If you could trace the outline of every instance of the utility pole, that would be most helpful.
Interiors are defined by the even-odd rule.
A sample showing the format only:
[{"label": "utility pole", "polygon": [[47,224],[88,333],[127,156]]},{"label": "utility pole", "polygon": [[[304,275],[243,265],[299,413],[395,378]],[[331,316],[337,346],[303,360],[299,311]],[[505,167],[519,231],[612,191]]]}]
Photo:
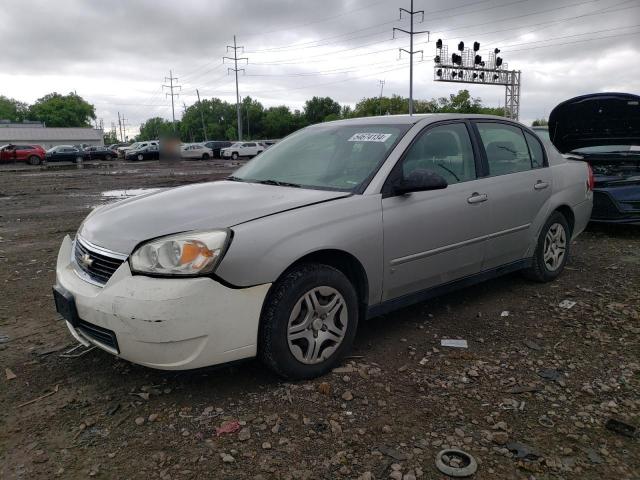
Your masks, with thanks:
[{"label": "utility pole", "polygon": [[124,135],[124,137],[125,141],[127,137],[126,132],[126,124],[127,118],[126,120],[123,114],[121,121],[122,128]]},{"label": "utility pole", "polygon": [[198,104],[200,112],[201,119],[203,132],[205,143],[207,140],[207,134],[204,119],[200,97],[198,89],[196,89],[197,96],[198,100]]},{"label": "utility pole", "polygon": [[118,123],[120,135],[120,141],[123,142],[124,142],[124,139],[122,129],[122,124],[120,114],[118,111]]},{"label": "utility pole", "polygon": [[249,109],[249,105],[246,105],[245,107],[246,111],[247,125],[247,139],[250,139],[250,128]]},{"label": "utility pole", "polygon": [[382,101],[383,89],[385,84],[385,80],[379,80],[380,87],[379,106],[379,115],[382,115]]},{"label": "utility pole", "polygon": [[228,72],[232,71],[235,72],[236,94],[237,101],[236,106],[237,114],[238,136],[238,140],[241,141],[242,139],[242,124],[241,117],[240,98],[238,84],[238,72],[240,71],[245,72],[245,69],[238,69],[238,61],[245,60],[248,64],[248,58],[244,57],[240,58],[237,55],[239,49],[244,51],[244,46],[237,46],[236,41],[236,37],[234,34],[234,42],[233,46],[227,45],[227,53],[229,50],[233,50],[233,57],[223,56],[223,64],[225,59],[232,60],[234,61],[234,68],[228,67]]},{"label": "utility pole", "polygon": [[414,45],[414,35],[424,34],[425,33],[429,34],[429,31],[414,31],[414,15],[421,14],[422,16],[421,24],[424,20],[424,10],[414,11],[414,0],[410,0],[410,11],[400,7],[400,19],[402,19],[402,11],[410,15],[410,29],[409,31],[399,28],[393,28],[393,36],[395,39],[395,32],[398,31],[408,34],[410,39],[410,46],[409,50],[402,48],[399,49],[400,53],[403,51],[409,54],[410,58],[410,71],[409,94],[409,115],[413,115],[413,55],[420,52],[423,58],[423,50],[414,51],[413,47]]},{"label": "utility pole", "polygon": [[169,85],[162,85],[163,88],[169,88],[171,93],[166,93],[165,96],[171,96],[172,116],[173,128],[175,134],[175,116],[174,101],[174,97],[179,96],[179,94],[174,94],[174,89],[181,89],[181,85],[174,85],[174,81],[176,81],[179,79],[177,77],[173,77],[171,69],[169,77],[165,77],[165,81],[169,81]]}]

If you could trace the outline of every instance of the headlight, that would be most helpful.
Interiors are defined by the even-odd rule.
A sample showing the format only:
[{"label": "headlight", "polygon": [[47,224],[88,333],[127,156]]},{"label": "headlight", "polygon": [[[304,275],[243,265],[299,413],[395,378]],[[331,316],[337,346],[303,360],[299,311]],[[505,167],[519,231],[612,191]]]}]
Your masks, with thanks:
[{"label": "headlight", "polygon": [[206,232],[189,232],[160,238],[141,245],[131,256],[130,261],[133,272],[163,275],[195,275],[209,273],[213,271],[224,253],[229,240],[229,232],[225,230]]}]

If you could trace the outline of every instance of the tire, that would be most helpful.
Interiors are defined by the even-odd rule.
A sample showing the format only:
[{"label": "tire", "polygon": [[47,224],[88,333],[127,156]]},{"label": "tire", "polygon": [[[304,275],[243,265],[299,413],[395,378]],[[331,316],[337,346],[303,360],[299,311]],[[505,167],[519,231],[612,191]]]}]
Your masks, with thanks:
[{"label": "tire", "polygon": [[571,236],[571,230],[565,216],[558,212],[554,212],[549,218],[542,229],[538,239],[536,249],[532,261],[532,266],[523,271],[526,278],[539,282],[550,282],[556,278],[561,274],[568,259],[569,255]]},{"label": "tire", "polygon": [[142,154],[138,154],[137,156],[137,160],[139,161],[143,161],[144,159],[144,155]]},{"label": "tire", "polygon": [[204,153],[202,156],[203,161],[204,160],[208,160],[210,156],[209,155],[208,153]]},{"label": "tire", "polygon": [[104,159],[107,161],[110,161],[112,159],[111,155],[106,155]]},{"label": "tire", "polygon": [[237,152],[233,152],[231,157],[233,160],[237,160],[239,157],[239,156]]},{"label": "tire", "polygon": [[74,161],[74,163],[78,164],[83,162],[83,157],[81,156],[77,156]]},{"label": "tire", "polygon": [[[343,273],[330,266],[318,264],[304,264],[286,272],[270,291],[262,311],[259,333],[258,356],[262,362],[281,377],[297,380],[313,378],[324,374],[333,368],[350,349],[357,330],[358,316],[358,299],[353,285]],[[334,307],[329,306],[331,302],[338,304]],[[313,309],[314,299],[317,309]],[[289,334],[290,328],[295,330]],[[331,308],[328,312],[324,308]]]},{"label": "tire", "polygon": [[41,158],[35,155],[33,155],[28,158],[28,163],[31,165],[39,165],[41,162]]}]

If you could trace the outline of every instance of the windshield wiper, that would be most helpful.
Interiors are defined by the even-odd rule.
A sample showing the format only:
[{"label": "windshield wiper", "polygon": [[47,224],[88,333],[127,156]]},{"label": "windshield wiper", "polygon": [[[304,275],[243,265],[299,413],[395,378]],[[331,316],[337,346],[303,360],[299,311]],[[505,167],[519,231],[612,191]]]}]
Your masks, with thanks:
[{"label": "windshield wiper", "polygon": [[267,180],[256,181],[255,183],[257,183],[267,185],[272,185],[286,187],[301,188],[301,185],[299,184],[287,182],[279,181],[271,179],[267,179]]}]

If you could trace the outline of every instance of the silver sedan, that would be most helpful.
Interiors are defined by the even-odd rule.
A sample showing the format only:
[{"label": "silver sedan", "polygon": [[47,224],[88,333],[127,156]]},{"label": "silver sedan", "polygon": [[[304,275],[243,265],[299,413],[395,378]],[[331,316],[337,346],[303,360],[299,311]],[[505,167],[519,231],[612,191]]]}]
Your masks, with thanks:
[{"label": "silver sedan", "polygon": [[593,181],[588,164],[565,159],[528,128],[516,122],[488,115],[440,115],[375,117],[324,123],[298,131],[261,154],[226,180],[163,190],[96,209],[84,220],[75,237],[64,239],[58,258],[54,300],[74,338],[87,345],[92,344],[132,362],[162,369],[188,369],[223,363],[256,356],[284,378],[309,378],[328,372],[350,350],[359,321],[518,269],[534,281],[547,282],[560,275],[567,261],[572,240],[585,228],[591,212]]}]

